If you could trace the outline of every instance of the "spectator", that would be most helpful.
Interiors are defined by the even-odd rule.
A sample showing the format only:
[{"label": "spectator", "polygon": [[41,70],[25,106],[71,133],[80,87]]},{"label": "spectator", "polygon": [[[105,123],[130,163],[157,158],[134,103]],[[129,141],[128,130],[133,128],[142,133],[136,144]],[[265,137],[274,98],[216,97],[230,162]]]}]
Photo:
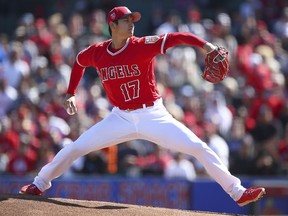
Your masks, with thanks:
[{"label": "spectator", "polygon": [[3,64],[2,68],[4,73],[4,77],[7,81],[8,85],[14,87],[12,88],[16,88],[18,87],[20,83],[22,78],[28,76],[30,72],[30,68],[27,62],[22,59],[23,52],[23,48],[21,43],[19,42],[14,42],[11,47],[9,51],[9,56],[7,60],[3,62]]},{"label": "spectator", "polygon": [[256,147],[256,152],[255,161],[252,163],[254,167],[253,173],[256,175],[279,175],[281,172],[281,166],[279,158],[278,149],[278,145],[280,138],[282,128],[280,122],[274,120],[272,112],[270,108],[264,105],[260,108],[255,128],[251,132],[252,135],[255,141]]},{"label": "spectator", "polygon": [[20,137],[20,148],[10,154],[9,159],[9,161],[7,167],[7,172],[18,176],[22,176],[27,174],[35,170],[35,166],[37,159],[37,155],[36,151],[32,145],[30,143],[30,138],[28,134],[27,134],[22,133]]},{"label": "spectator", "polygon": [[[227,142],[229,146],[230,156],[231,159],[233,159],[239,152],[243,144],[244,138],[245,137],[249,135],[246,133],[246,129],[244,119],[241,117],[238,116],[234,118],[229,136],[227,138]],[[247,140],[248,142],[248,139]]]},{"label": "spectator", "polygon": [[215,44],[226,47],[229,51],[229,61],[231,66],[233,66],[233,63],[237,49],[238,45],[236,38],[232,33],[231,31],[232,27],[232,22],[230,17],[228,13],[221,12],[216,15],[216,20],[211,32],[212,32],[212,39]]},{"label": "spectator", "polygon": [[95,151],[90,153],[84,157],[83,166],[82,171],[81,169],[80,173],[85,174],[94,174],[102,175],[107,174],[107,157],[103,150],[99,151]]},{"label": "spectator", "polygon": [[172,158],[170,154],[164,149],[156,145],[154,145],[154,151],[149,154],[144,156],[140,156],[136,158],[136,163],[141,169],[142,175],[145,176],[163,176],[164,172],[165,168],[166,170],[167,165]]},{"label": "spectator", "polygon": [[[262,146],[257,155],[256,156],[256,157],[252,164],[253,168],[253,172],[252,172],[254,176],[277,176],[281,174],[281,166],[280,161],[276,158],[275,158],[273,154],[272,154],[266,149],[267,147],[266,146]],[[275,143],[265,143],[268,145],[275,145]]]},{"label": "spectator", "polygon": [[[204,126],[204,139],[205,141],[209,146],[219,157],[225,165],[229,168],[229,148],[227,142],[219,135],[218,131],[219,129],[215,123],[207,121]],[[195,160],[195,166],[197,174],[198,175],[202,175],[206,176],[207,174],[204,169],[204,167],[198,162],[200,161]]]},{"label": "spectator", "polygon": [[196,177],[196,172],[193,163],[187,159],[186,159],[184,154],[180,153],[176,153],[173,158],[167,165],[167,166],[164,171],[164,176],[167,178],[175,178],[184,179],[190,181],[194,180]]},{"label": "spectator", "polygon": [[150,18],[148,22],[148,27],[147,31],[148,35],[152,35],[155,34],[155,30],[162,24],[164,23],[164,13],[165,13],[162,5],[156,2],[153,6],[152,9]]},{"label": "spectator", "polygon": [[13,103],[14,102],[15,102],[18,96],[16,89],[11,86],[8,85],[6,79],[2,77],[2,79],[0,76],[0,105],[1,103],[0,112],[0,117],[1,117],[5,116],[10,108],[12,107]]},{"label": "spectator", "polygon": [[12,120],[7,117],[2,117],[0,120],[0,152],[9,156],[11,153],[16,151],[19,149],[20,143],[19,145],[20,140],[19,135],[17,132],[18,131],[13,130],[12,125]]},{"label": "spectator", "polygon": [[136,163],[137,159],[140,155],[141,154],[137,148],[136,149],[134,144],[133,146],[133,141],[129,141],[131,142],[126,142],[119,145],[118,148],[118,173],[121,175],[131,177],[137,177],[141,176],[141,169]]},{"label": "spectator", "polygon": [[78,40],[85,32],[86,31],[84,23],[84,18],[79,13],[75,12],[69,18],[68,27],[68,31],[73,40],[78,41]]},{"label": "spectator", "polygon": [[206,38],[209,39],[206,36],[206,31],[202,23],[201,24],[202,16],[200,9],[195,7],[193,7],[187,10],[187,22],[186,24],[189,32],[190,31],[192,33],[197,35],[202,38]]},{"label": "spectator", "polygon": [[156,29],[155,33],[158,35],[164,34],[170,32],[178,32],[180,24],[182,23],[182,20],[179,14],[175,11],[170,11],[166,16],[166,18],[164,22]]},{"label": "spectator", "polygon": [[226,104],[226,100],[223,95],[222,92],[217,91],[213,91],[207,98],[206,103],[205,115],[205,119],[213,121],[213,123],[217,125],[220,135],[226,138],[230,132],[233,120],[233,116],[231,110],[229,109],[228,108]]},{"label": "spectator", "polygon": [[257,145],[261,145],[265,143],[265,142],[269,142],[269,140],[275,138],[273,137],[277,137],[279,138],[283,133],[283,129],[281,123],[273,118],[273,114],[271,109],[269,106],[265,105],[261,105],[257,116],[256,123],[255,127],[251,130],[251,133]]},{"label": "spectator", "polygon": [[38,64],[37,60],[38,58],[39,52],[38,48],[35,43],[31,40],[29,40],[29,36],[28,27],[23,25],[19,25],[15,30],[15,41],[16,41],[22,44],[23,50],[23,54],[22,58],[29,64],[29,66],[33,72],[35,70]]},{"label": "spectator", "polygon": [[1,33],[0,36],[0,64],[1,64],[8,59],[8,54],[9,44],[8,46],[9,42],[8,35],[4,33]]},{"label": "spectator", "polygon": [[230,171],[232,174],[245,176],[254,175],[253,171],[254,171],[251,165],[254,162],[255,152],[254,140],[250,134],[246,134],[242,139],[239,147],[237,151],[230,158]]},{"label": "spectator", "polygon": [[281,38],[281,39],[286,37],[288,30],[288,7],[284,7],[286,8],[283,8],[282,13],[279,19],[277,19],[275,23],[272,28],[273,28],[272,31],[277,37]]},{"label": "spectator", "polygon": [[39,18],[35,20],[34,24],[35,28],[35,32],[32,34],[31,34],[29,39],[34,42],[37,46],[39,50],[39,54],[49,58],[49,50],[52,42],[54,38],[53,34],[50,32],[49,31],[46,20],[42,18]]}]

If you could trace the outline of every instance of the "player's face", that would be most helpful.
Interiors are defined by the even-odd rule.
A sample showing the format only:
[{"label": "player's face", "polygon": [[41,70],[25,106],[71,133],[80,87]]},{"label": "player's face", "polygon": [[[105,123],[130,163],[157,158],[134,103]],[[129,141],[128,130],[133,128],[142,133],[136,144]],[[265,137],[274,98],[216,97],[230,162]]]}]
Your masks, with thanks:
[{"label": "player's face", "polygon": [[123,37],[129,37],[133,36],[134,32],[134,24],[132,16],[129,16],[122,19],[119,19],[118,22],[117,33],[121,35]]}]

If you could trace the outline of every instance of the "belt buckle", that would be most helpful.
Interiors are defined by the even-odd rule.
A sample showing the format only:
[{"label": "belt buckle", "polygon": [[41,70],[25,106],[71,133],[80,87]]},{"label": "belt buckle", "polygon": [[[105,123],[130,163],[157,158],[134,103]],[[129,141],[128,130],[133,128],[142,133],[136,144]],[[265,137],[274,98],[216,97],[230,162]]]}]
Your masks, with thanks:
[{"label": "belt buckle", "polygon": [[134,111],[136,109],[132,109],[129,108],[125,110],[129,112],[131,111]]}]

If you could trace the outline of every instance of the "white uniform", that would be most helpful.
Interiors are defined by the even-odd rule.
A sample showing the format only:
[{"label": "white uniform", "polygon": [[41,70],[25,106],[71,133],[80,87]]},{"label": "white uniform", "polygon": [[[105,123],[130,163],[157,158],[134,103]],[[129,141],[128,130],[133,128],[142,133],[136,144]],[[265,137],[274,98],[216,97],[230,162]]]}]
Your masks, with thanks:
[{"label": "white uniform", "polygon": [[134,139],[142,139],[147,140],[166,148],[194,156],[202,164],[213,179],[220,184],[225,191],[236,201],[241,197],[245,190],[239,179],[232,175],[214,152],[189,129],[181,123],[173,118],[167,111],[162,102],[162,99],[157,99],[153,106],[132,111],[125,111],[118,108],[114,107],[111,113],[103,120],[93,126],[85,132],[75,141],[65,146],[55,157],[51,162],[44,166],[35,178],[33,183],[42,191],[44,191],[51,187],[51,181],[64,173],[72,164],[75,159],[88,153],[94,151]]}]

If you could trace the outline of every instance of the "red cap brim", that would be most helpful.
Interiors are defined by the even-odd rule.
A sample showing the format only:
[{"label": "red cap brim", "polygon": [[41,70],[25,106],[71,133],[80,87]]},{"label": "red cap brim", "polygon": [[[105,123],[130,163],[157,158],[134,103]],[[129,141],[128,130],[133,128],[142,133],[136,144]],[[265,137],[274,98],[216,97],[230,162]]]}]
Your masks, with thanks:
[{"label": "red cap brim", "polygon": [[132,12],[133,22],[137,22],[141,19],[141,15],[140,12]]},{"label": "red cap brim", "polygon": [[118,20],[121,19],[126,18],[124,17],[132,16],[133,20],[133,22],[138,22],[141,18],[141,16],[140,12],[131,12],[133,13],[126,14],[119,18]]}]

